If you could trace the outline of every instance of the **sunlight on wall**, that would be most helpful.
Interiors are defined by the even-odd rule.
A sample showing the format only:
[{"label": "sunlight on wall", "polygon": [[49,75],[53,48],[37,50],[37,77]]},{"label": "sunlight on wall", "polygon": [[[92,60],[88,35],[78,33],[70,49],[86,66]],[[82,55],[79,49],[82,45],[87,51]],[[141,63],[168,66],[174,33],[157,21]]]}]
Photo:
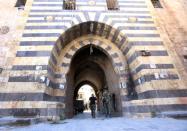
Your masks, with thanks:
[{"label": "sunlight on wall", "polygon": [[78,99],[84,100],[84,103],[89,103],[89,98],[93,93],[95,97],[95,92],[91,86],[86,84],[87,85],[84,85],[79,89],[78,94]]}]

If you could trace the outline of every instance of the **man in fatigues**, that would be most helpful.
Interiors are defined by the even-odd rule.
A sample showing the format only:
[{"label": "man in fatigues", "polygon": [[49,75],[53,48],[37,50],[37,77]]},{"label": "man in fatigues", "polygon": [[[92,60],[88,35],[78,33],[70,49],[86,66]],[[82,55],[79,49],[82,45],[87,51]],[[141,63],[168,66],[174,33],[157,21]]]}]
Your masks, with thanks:
[{"label": "man in fatigues", "polygon": [[110,117],[111,115],[111,103],[110,92],[109,94],[108,90],[105,89],[103,93],[103,98],[102,99],[104,111],[106,117]]},{"label": "man in fatigues", "polygon": [[92,118],[95,118],[96,104],[96,100],[97,100],[95,96],[94,95],[93,93],[92,95],[89,99],[90,103],[90,106]]}]

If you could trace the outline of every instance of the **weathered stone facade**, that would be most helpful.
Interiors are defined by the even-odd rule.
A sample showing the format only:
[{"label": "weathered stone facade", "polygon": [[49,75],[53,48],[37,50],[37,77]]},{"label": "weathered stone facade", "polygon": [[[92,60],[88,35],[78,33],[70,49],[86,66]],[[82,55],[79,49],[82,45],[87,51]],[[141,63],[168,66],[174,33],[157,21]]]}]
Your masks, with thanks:
[{"label": "weathered stone facade", "polygon": [[[0,115],[14,115],[48,117],[55,117],[65,113],[66,117],[73,117],[73,104],[74,96],[80,86],[86,83],[92,85],[97,93],[107,84],[110,92],[116,95],[116,110],[114,114],[126,116],[149,116],[154,113],[159,113],[167,111],[183,111],[187,110],[187,72],[185,55],[187,55],[187,40],[186,36],[187,26],[187,12],[184,5],[186,5],[184,0],[178,1],[171,4],[168,0],[161,0],[162,8],[153,8],[152,4],[150,0],[118,0],[119,10],[108,10],[106,0],[76,0],[76,10],[63,10],[63,2],[60,0],[28,0],[24,10],[17,10],[17,8],[13,7],[16,2],[9,2],[5,1],[0,5],[3,13],[0,14],[1,26],[9,26],[8,33],[1,31],[0,38],[0,66],[4,69],[0,75]],[[92,47],[93,52],[90,52]]]}]

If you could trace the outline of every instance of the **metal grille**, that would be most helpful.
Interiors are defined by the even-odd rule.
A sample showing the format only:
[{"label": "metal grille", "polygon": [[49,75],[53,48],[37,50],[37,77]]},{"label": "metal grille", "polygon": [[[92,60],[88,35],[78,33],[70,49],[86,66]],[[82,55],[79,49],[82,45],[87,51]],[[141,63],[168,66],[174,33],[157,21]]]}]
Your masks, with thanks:
[{"label": "metal grille", "polygon": [[63,0],[63,9],[70,10],[75,10],[76,6],[76,0]]}]

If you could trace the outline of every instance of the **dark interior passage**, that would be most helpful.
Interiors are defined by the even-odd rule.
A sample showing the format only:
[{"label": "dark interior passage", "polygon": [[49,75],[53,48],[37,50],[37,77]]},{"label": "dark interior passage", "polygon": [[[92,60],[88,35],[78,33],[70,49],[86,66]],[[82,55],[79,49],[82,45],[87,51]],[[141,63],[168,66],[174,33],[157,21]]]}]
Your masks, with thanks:
[{"label": "dark interior passage", "polygon": [[75,114],[74,104],[79,90],[82,85],[87,84],[92,86],[95,92],[95,94],[98,100],[97,106],[99,111],[101,107],[101,100],[103,89],[103,88],[107,88],[111,94],[113,94],[115,101],[115,109],[113,112],[114,115],[121,115],[121,107],[120,92],[119,88],[116,87],[116,85],[119,85],[119,76],[117,76],[113,68],[112,62],[110,59],[110,57],[105,54],[100,48],[93,45],[89,45],[84,47],[77,51],[77,52],[72,59],[70,69],[66,77],[67,81],[66,100],[66,116],[71,117]]}]

